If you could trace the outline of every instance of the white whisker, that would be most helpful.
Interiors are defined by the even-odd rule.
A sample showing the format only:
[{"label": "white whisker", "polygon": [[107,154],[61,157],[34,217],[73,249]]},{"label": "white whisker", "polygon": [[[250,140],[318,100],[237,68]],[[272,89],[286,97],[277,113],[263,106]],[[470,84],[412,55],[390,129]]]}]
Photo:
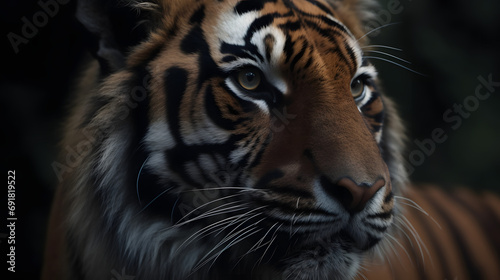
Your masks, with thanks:
[{"label": "white whisker", "polygon": [[[232,216],[224,219],[204,227],[198,230],[190,236],[177,248],[175,252],[176,252],[183,247],[187,246],[189,244],[198,238],[201,238],[212,233],[209,231],[214,231],[219,227],[225,226],[225,225],[232,222],[232,220],[241,218],[244,214],[240,214],[242,215]],[[203,234],[206,233],[208,234]]]},{"label": "white whisker", "polygon": [[393,64],[398,66],[409,71],[422,76],[426,77],[428,76],[412,69],[402,65],[396,62],[392,61],[388,59],[372,56],[364,56],[364,58],[373,59],[377,59]]},{"label": "white whisker", "polygon": [[380,29],[390,26],[395,25],[400,23],[398,22],[394,23],[389,23],[378,27],[371,30],[361,37],[357,39],[358,42],[365,37],[374,32]]},{"label": "white whisker", "polygon": [[384,48],[393,50],[398,51],[403,51],[402,49],[390,46],[382,45],[369,45],[367,46],[362,46],[361,49],[374,48]]},{"label": "white whisker", "polygon": [[415,209],[419,211],[427,216],[437,225],[439,229],[442,229],[439,223],[426,211],[417,203],[411,199],[405,197],[399,196],[395,196],[395,199],[400,199],[408,202],[412,204],[405,203],[400,201],[401,204],[406,205]]},{"label": "white whisker", "polygon": [[375,53],[376,53],[388,56],[396,59],[403,62],[410,64],[412,64],[412,63],[406,60],[391,54],[385,52],[374,50],[368,50],[364,53],[370,53],[368,52]]},{"label": "white whisker", "polygon": [[167,189],[166,189],[158,195],[153,199],[144,207],[139,211],[136,215],[141,213],[148,207],[157,199],[167,192],[172,189],[172,187]]},{"label": "white whisker", "polygon": [[[231,202],[220,206],[215,209],[213,209],[193,218],[185,221],[181,223],[178,223],[171,227],[180,227],[187,224],[191,223],[194,221],[196,221],[210,217],[216,216],[217,215],[221,215],[246,209],[248,209],[248,203],[245,204],[227,207],[229,205],[236,204],[239,202]],[[228,207],[225,209],[219,209],[219,208]]]},{"label": "white whisker", "polygon": [[[233,194],[235,195],[231,195],[212,200],[195,208],[183,216],[177,223],[177,224],[192,214],[198,210],[211,204],[216,202],[234,197],[240,195],[238,194]],[[233,201],[235,202],[229,202],[232,203],[240,203],[237,201]],[[213,209],[212,210],[218,209],[217,208],[217,207]],[[224,204],[227,205],[229,204]]]},{"label": "white whisker", "polygon": [[[412,258],[410,256],[408,252],[404,246],[394,237],[391,235],[387,233],[387,236],[391,239],[398,244],[398,245],[404,252],[408,258],[410,262],[411,263],[413,264]],[[401,259],[398,252],[395,251],[396,254],[398,258],[401,264]],[[391,246],[393,246],[392,243]]]},{"label": "white whisker", "polygon": [[276,229],[273,234],[273,236],[270,241],[268,245],[262,255],[258,260],[255,265],[255,266],[261,263],[262,262],[264,257],[269,249],[276,238],[277,236],[276,234],[279,229],[283,226],[283,223],[281,223]]},{"label": "white whisker", "polygon": [[147,162],[150,157],[149,155],[144,161],[138,173],[136,181],[136,192],[138,200],[140,205],[142,205],[140,196],[139,191],[139,181],[142,171],[145,166]]},{"label": "white whisker", "polygon": [[[237,231],[236,230],[247,221],[260,215],[263,215],[260,213],[258,213],[246,219],[241,221],[240,225],[239,225],[232,230],[216,245],[203,257],[199,259],[198,263],[195,267],[193,272],[197,270],[212,260],[215,262],[216,260],[222,253],[235,244],[240,242],[246,238],[262,230],[263,229],[257,229],[253,231],[249,230],[266,218],[263,218],[252,224],[244,228]],[[227,242],[229,242],[225,247],[216,254],[210,256],[212,253]],[[233,241],[230,240],[236,237]]]}]

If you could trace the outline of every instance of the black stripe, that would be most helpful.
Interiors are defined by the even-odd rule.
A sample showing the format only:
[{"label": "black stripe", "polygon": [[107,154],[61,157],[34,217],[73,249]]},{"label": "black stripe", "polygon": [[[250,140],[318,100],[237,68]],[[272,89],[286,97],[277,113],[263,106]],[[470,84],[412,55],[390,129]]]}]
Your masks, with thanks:
[{"label": "black stripe", "polygon": [[[244,119],[238,119],[238,121],[233,121],[224,117],[224,115],[221,111],[215,100],[215,95],[214,97],[212,86],[208,85],[205,92],[205,108],[207,115],[215,124],[223,129],[228,130],[235,130],[237,125],[241,123]],[[226,105],[229,106],[231,105]]]},{"label": "black stripe", "polygon": [[304,40],[300,51],[294,57],[291,62],[290,67],[291,71],[293,71],[296,64],[303,56],[308,46],[308,42]]},{"label": "black stripe", "polygon": [[370,228],[378,232],[383,233],[387,230],[388,226],[382,226],[371,223],[369,221],[365,220],[364,219],[364,224],[368,226]]},{"label": "black stripe", "polygon": [[298,20],[294,21],[288,21],[285,23],[279,25],[279,28],[283,29],[287,31],[295,31],[301,28],[302,26],[300,21]]},{"label": "black stripe", "polygon": [[[245,58],[253,60],[258,59],[262,59],[262,57],[258,52],[258,50],[255,45],[250,44],[249,47],[245,46],[236,45],[230,44],[223,42],[220,48],[220,52],[223,54],[229,54],[239,58]],[[238,58],[230,59],[226,59],[227,60],[233,61],[237,59]]]},{"label": "black stripe", "polygon": [[[414,217],[423,228],[423,231],[426,233],[430,240],[431,244],[426,244],[431,246],[431,248],[435,248],[435,250],[438,256],[438,259],[442,266],[445,273],[445,279],[454,279],[455,275],[451,273],[450,269],[446,264],[446,258],[441,247],[441,243],[437,240],[429,224],[430,220],[426,217],[424,217],[422,213],[418,211],[414,212]],[[408,244],[407,248],[412,248],[412,250],[409,250],[417,264],[417,270],[419,275],[419,279],[425,280],[428,279],[424,270],[424,260],[421,260],[421,256],[412,245]],[[430,209],[426,208],[427,211],[431,212]],[[419,241],[414,238],[416,242],[420,242]],[[426,191],[423,189],[422,193]],[[434,205],[431,202],[430,205]],[[423,233],[419,233],[420,235]]]},{"label": "black stripe", "polygon": [[377,237],[372,235],[369,233],[367,233],[368,242],[367,242],[363,248],[360,249],[364,250],[367,250],[371,248],[377,244],[380,240],[381,239]]},{"label": "black stripe", "polygon": [[188,73],[185,69],[177,67],[171,67],[165,71],[164,77],[165,85],[166,102],[167,114],[167,122],[169,125],[170,130],[178,145],[179,144],[183,143],[182,137],[181,137],[179,120],[180,116],[179,114],[181,106],[181,102],[187,87]]},{"label": "black stripe", "polygon": [[500,231],[498,226],[499,222],[491,208],[478,197],[477,194],[474,194],[474,199],[478,203],[478,207],[481,207],[480,213],[474,210],[476,208],[470,207],[468,203],[458,196],[456,192],[453,192],[452,197],[467,211],[476,219],[481,226],[480,230],[486,237],[487,243],[494,247],[493,251],[500,252]]},{"label": "black stripe", "polygon": [[385,197],[384,202],[384,204],[386,204],[390,202],[394,197],[394,196],[393,192],[391,192]]},{"label": "black stripe", "polygon": [[249,12],[262,10],[265,4],[269,2],[275,3],[277,1],[275,0],[254,0],[250,1],[248,0],[247,0],[239,2],[236,6],[235,5],[234,12],[241,15]]},{"label": "black stripe", "polygon": [[389,211],[375,214],[371,214],[367,216],[367,218],[372,219],[382,219],[386,220],[390,219],[393,215],[393,213],[392,209]]},{"label": "black stripe", "polygon": [[[287,1],[286,4],[296,12],[297,12],[304,16],[315,19],[315,20],[320,19],[324,23],[332,27],[334,27],[338,29],[346,34],[350,34],[349,33],[345,27],[337,22],[333,21],[327,17],[323,15],[317,15],[311,14],[301,10],[297,7],[290,1]],[[318,4],[322,7],[320,7],[323,11],[329,15],[331,15],[331,13],[329,9],[325,6],[321,5],[320,3],[314,3],[309,0],[308,1],[314,4]]]},{"label": "black stripe", "polygon": [[[255,141],[253,146],[254,146],[256,149],[258,145],[261,144],[261,146],[254,159],[248,166],[247,168],[250,170],[254,168],[256,166],[261,163],[261,160],[264,154],[265,150],[265,148],[270,141],[270,140],[272,137],[272,135],[268,133],[266,141],[265,139],[263,144],[260,143],[260,138]],[[255,151],[255,149],[252,149],[252,151]]]},{"label": "black stripe", "polygon": [[180,47],[183,52],[187,54],[193,54],[198,52],[206,46],[206,44],[204,36],[201,28],[198,24],[196,26],[192,28],[188,34],[184,37],[181,43]]},{"label": "black stripe", "polygon": [[250,42],[251,38],[253,37],[254,33],[272,24],[275,18],[276,17],[281,15],[277,13],[272,13],[274,14],[268,14],[254,20],[249,27],[245,36],[244,39],[245,42]]},{"label": "black stripe", "polygon": [[286,35],[286,39],[284,47],[285,57],[285,64],[288,63],[289,60],[292,56],[294,52],[294,48],[295,42],[294,40],[293,42],[291,36],[287,33]]},{"label": "black stripe", "polygon": [[331,10],[327,7],[321,3],[318,2],[314,0],[306,0],[310,3],[318,7],[326,13],[329,14],[331,14]]},{"label": "black stripe", "polygon": [[[344,42],[344,47],[346,50],[350,59],[351,59],[351,63],[348,65],[357,65],[357,62],[356,57],[353,50],[345,40]],[[351,71],[355,71],[354,66],[352,69],[350,66]],[[354,75],[354,72],[353,73]]]},{"label": "black stripe", "polygon": [[201,25],[197,23],[183,39],[181,43],[181,49],[184,53],[189,54],[198,54],[198,68],[197,89],[200,90],[205,82],[211,78],[222,75],[222,73],[212,58],[210,53],[210,49],[202,30]]},{"label": "black stripe", "polygon": [[313,61],[313,58],[311,57],[310,56],[308,60],[302,69],[308,69],[311,65]]},{"label": "black stripe", "polygon": [[[227,63],[233,62],[233,61],[237,60],[237,57],[233,55],[227,55],[222,58],[222,62]],[[223,44],[225,44],[224,42]]]},{"label": "black stripe", "polygon": [[200,5],[202,6],[196,10],[192,15],[189,21],[192,24],[201,24],[205,17],[205,9],[204,5]]},{"label": "black stripe", "polygon": [[[471,255],[468,248],[465,246],[466,242],[465,238],[460,234],[461,230],[449,216],[445,210],[440,202],[435,200],[435,199],[424,192],[422,192],[428,202],[435,207],[435,210],[441,215],[442,221],[446,222],[450,230],[451,236],[454,241],[454,243],[461,253],[460,255],[466,266],[465,270],[468,275],[468,279],[484,279],[482,273],[475,263],[471,258]],[[435,251],[437,251],[440,259],[445,260],[444,251],[439,249]],[[446,276],[452,279],[457,275],[450,274]],[[450,273],[448,268],[446,268],[447,273]]]},{"label": "black stripe", "polygon": [[189,145],[179,144],[175,147],[165,152],[165,156],[168,162],[169,169],[176,174],[189,185],[194,188],[200,188],[204,187],[200,183],[195,181],[190,174],[186,172],[185,165],[190,162],[197,162],[200,154],[219,154],[224,158],[229,158],[229,154],[235,149],[235,143],[241,140],[243,136],[239,135],[232,135],[225,143],[213,144]]}]

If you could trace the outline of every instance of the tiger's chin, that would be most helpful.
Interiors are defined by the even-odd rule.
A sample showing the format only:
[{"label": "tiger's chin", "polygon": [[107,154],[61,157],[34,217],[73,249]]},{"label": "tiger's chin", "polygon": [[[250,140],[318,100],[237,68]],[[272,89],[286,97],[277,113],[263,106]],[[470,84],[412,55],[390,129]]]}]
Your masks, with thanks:
[{"label": "tiger's chin", "polygon": [[359,269],[363,254],[374,246],[377,242],[363,242],[361,246],[359,242],[355,242],[346,232],[343,231],[331,236],[310,240],[299,245],[297,250],[285,259],[286,267],[283,273],[284,279],[336,279],[340,280],[347,279],[353,279]]},{"label": "tiger's chin", "polygon": [[341,230],[343,231],[328,235],[317,233],[319,234],[296,235],[292,237],[283,235],[278,237],[279,241],[273,247],[267,250],[267,254],[271,254],[270,259],[258,268],[265,270],[269,264],[277,273],[279,279],[305,279],[309,280],[320,279],[328,279],[341,280],[354,279],[360,267],[364,254],[368,253],[379,241],[367,239],[363,242],[354,240],[352,236],[345,230]]}]

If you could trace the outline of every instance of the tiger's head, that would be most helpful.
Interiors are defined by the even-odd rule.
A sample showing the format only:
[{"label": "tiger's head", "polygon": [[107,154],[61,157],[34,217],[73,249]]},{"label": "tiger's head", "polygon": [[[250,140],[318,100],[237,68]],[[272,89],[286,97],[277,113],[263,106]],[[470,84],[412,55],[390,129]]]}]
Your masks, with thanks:
[{"label": "tiger's head", "polygon": [[[71,178],[69,234],[82,252],[78,261],[94,268],[82,273],[90,277],[105,267],[125,268],[142,279],[267,279],[348,279],[355,276],[363,257],[390,231],[395,215],[394,194],[400,190],[405,178],[401,163],[401,126],[390,101],[379,92],[376,68],[363,56],[364,28],[371,2],[358,0],[271,0],[239,1],[235,0],[159,1],[134,1],[128,6],[115,7],[111,1],[80,1],[77,16],[88,32],[93,52],[101,65],[94,89],[86,93],[69,138],[80,139],[86,132],[94,135],[90,151]],[[102,252],[99,262],[91,257],[96,250]],[[100,222],[88,223],[89,216]],[[141,13],[128,13],[136,7]],[[83,222],[89,229],[81,230]]]}]

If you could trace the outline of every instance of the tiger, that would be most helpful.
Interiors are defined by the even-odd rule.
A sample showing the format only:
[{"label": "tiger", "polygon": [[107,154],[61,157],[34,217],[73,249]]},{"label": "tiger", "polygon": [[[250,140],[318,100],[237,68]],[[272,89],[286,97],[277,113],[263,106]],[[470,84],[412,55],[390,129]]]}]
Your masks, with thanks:
[{"label": "tiger", "polygon": [[399,198],[401,213],[394,225],[398,229],[398,233],[388,238],[389,246],[380,247],[382,258],[375,260],[371,259],[359,273],[357,279],[405,279],[409,280],[430,279],[447,279],[451,280],[466,279],[497,279],[500,275],[500,199],[497,194],[486,191],[477,192],[465,187],[453,187],[449,189],[444,189],[434,185],[425,184],[408,186],[404,191],[404,197]]},{"label": "tiger", "polygon": [[403,156],[405,138],[404,127],[391,100],[381,92],[375,67],[364,55],[368,42],[364,25],[374,17],[374,0],[81,0],[76,4],[76,17],[92,57],[81,76],[70,114],[64,128],[60,160],[52,165],[60,181],[54,198],[48,230],[42,279],[198,279],[354,279],[368,274],[367,261],[390,245],[404,219],[405,193],[408,181]]}]

